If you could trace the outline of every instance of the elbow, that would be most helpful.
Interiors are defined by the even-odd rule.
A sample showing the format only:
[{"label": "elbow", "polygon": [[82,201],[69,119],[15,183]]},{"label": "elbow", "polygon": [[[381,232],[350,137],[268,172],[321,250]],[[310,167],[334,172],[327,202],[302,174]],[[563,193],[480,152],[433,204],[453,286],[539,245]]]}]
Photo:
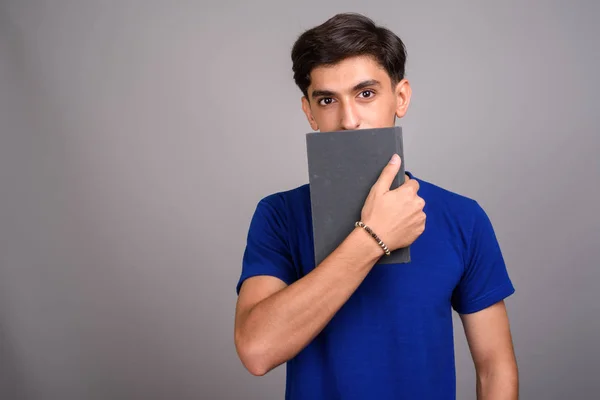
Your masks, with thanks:
[{"label": "elbow", "polygon": [[244,357],[240,357],[244,366],[248,372],[254,376],[260,377],[265,375],[269,372],[271,368],[267,364],[262,357],[249,355]]},{"label": "elbow", "polygon": [[260,344],[260,341],[256,340],[249,340],[236,332],[235,343],[238,356],[243,365],[249,373],[255,376],[264,376],[273,368],[268,361],[265,349],[265,346]]},{"label": "elbow", "polygon": [[501,388],[508,392],[517,390],[519,386],[519,379],[518,368],[515,362],[506,362],[493,364],[479,369],[477,372],[477,378],[482,387],[491,386]]},{"label": "elbow", "polygon": [[270,371],[269,370],[260,365],[259,365],[254,366],[250,365],[245,368],[254,376],[259,377],[266,375],[266,373]]}]

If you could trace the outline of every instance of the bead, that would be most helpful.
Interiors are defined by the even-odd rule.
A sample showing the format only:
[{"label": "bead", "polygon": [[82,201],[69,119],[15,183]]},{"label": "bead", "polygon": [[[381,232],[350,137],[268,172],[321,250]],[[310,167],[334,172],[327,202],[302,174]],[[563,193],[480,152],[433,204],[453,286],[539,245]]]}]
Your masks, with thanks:
[{"label": "bead", "polygon": [[371,229],[371,228],[366,225],[361,221],[357,221],[356,223],[355,221],[355,227],[360,227],[364,229],[370,234],[382,249],[387,257],[391,254],[388,247],[385,244]]}]

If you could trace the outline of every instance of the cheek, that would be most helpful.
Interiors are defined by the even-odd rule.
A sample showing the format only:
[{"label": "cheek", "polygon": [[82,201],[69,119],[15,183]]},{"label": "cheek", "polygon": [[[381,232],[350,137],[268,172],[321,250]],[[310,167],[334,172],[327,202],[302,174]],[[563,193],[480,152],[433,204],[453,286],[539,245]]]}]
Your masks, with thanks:
[{"label": "cheek", "polygon": [[327,129],[328,131],[332,126],[336,126],[339,122],[339,116],[335,109],[331,109],[323,110],[319,110],[313,113],[313,118],[319,126],[321,130]]},{"label": "cheek", "polygon": [[366,115],[369,120],[372,124],[382,125],[383,124],[389,124],[391,119],[393,121],[394,117],[396,113],[396,106],[395,102],[387,100],[385,101],[375,102],[371,103],[371,107],[366,110]]}]

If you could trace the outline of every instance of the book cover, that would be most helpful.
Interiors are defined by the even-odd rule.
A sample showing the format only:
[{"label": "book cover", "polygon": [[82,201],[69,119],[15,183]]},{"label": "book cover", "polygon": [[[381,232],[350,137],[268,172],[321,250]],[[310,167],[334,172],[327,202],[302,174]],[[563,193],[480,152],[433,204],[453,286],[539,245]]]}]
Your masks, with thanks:
[{"label": "book cover", "polygon": [[[402,159],[401,168],[389,189],[395,189],[404,183],[405,165],[401,127],[351,130],[330,132],[313,132],[306,134],[307,153],[316,266],[322,262],[355,228],[354,223],[360,219],[363,205],[371,188],[394,153],[399,154]],[[410,246],[390,252],[391,256],[382,256],[376,264],[410,263]]]}]

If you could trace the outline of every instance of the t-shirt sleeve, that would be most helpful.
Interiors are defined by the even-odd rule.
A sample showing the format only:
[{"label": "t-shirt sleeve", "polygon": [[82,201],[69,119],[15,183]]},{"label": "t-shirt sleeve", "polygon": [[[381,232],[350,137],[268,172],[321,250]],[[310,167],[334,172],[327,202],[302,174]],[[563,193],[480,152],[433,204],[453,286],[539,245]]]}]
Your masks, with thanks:
[{"label": "t-shirt sleeve", "polygon": [[475,217],[468,247],[465,269],[462,277],[452,296],[452,306],[459,314],[468,314],[482,310],[500,301],[513,294],[515,290],[509,277],[502,253],[490,219],[480,205],[476,201],[475,206]]},{"label": "t-shirt sleeve", "polygon": [[243,283],[246,279],[256,276],[266,275],[278,278],[289,285],[296,279],[297,274],[290,252],[286,218],[281,207],[275,207],[272,203],[272,198],[268,197],[261,200],[258,204],[250,223],[245,250],[243,254],[241,275],[235,289],[238,294]]}]

